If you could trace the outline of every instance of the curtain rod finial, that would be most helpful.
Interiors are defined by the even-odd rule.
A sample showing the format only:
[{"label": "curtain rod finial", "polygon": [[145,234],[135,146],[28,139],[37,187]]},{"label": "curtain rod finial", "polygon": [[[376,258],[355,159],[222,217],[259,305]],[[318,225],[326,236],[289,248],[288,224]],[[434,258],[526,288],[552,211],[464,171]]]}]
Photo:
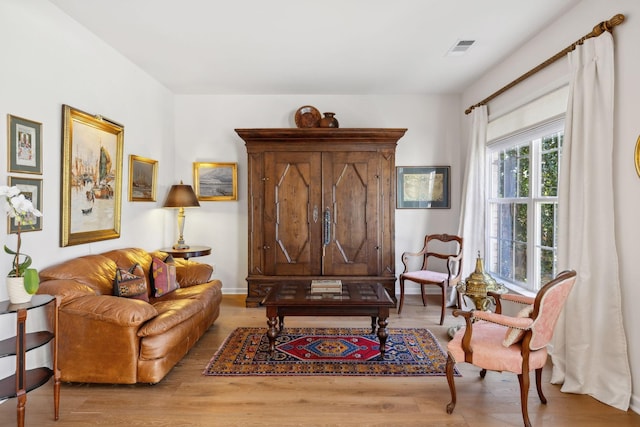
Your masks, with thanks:
[{"label": "curtain rod finial", "polygon": [[622,14],[615,14],[610,20],[601,22],[593,28],[591,35],[596,37],[602,34],[606,31],[608,32],[612,32],[614,27],[624,22],[625,16]]}]

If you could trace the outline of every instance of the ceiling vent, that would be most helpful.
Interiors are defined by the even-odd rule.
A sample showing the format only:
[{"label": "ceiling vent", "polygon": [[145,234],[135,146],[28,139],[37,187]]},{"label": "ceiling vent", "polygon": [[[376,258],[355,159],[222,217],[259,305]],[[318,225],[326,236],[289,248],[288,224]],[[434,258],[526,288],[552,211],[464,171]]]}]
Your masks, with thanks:
[{"label": "ceiling vent", "polygon": [[475,40],[458,40],[453,47],[450,48],[446,55],[447,56],[459,56],[465,54],[470,47],[475,43]]}]

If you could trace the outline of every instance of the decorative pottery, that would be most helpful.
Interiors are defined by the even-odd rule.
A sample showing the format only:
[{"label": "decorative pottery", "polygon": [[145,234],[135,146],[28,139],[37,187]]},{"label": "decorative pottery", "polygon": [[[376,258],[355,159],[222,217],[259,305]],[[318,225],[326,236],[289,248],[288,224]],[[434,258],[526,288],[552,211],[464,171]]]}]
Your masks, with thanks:
[{"label": "decorative pottery", "polygon": [[311,128],[318,127],[319,122],[321,119],[320,113],[315,107],[306,105],[308,106],[303,106],[298,109],[295,114],[295,123],[298,128]]},{"label": "decorative pottery", "polygon": [[326,128],[338,128],[339,124],[338,120],[334,117],[335,113],[331,112],[325,112],[323,117],[319,122],[319,127]]},{"label": "decorative pottery", "polygon": [[7,277],[6,280],[7,290],[9,297],[10,302],[13,304],[21,304],[25,303],[30,302],[32,298],[32,294],[28,294],[24,286],[24,277]]}]

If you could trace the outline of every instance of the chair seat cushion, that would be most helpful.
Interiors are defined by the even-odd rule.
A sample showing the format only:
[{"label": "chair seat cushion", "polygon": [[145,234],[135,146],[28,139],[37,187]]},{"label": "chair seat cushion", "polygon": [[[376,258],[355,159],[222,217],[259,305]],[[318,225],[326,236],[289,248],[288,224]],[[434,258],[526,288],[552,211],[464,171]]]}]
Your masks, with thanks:
[{"label": "chair seat cushion", "polygon": [[417,283],[429,283],[438,284],[446,282],[448,278],[448,274],[444,273],[426,270],[417,271],[404,273],[401,275],[407,280],[413,281]]},{"label": "chair seat cushion", "polygon": [[[483,321],[479,321],[473,324],[473,332],[471,340],[471,347],[473,351],[473,365],[492,371],[508,371],[518,374],[522,373],[521,341],[508,347],[503,347],[503,342],[507,329],[503,326]],[[457,362],[461,363],[465,361],[465,354],[462,347],[462,340],[465,330],[465,326],[455,334],[453,339],[448,344],[447,348],[449,352]],[[529,370],[541,369],[547,361],[547,350],[544,346],[542,349],[530,352],[529,363]]]}]

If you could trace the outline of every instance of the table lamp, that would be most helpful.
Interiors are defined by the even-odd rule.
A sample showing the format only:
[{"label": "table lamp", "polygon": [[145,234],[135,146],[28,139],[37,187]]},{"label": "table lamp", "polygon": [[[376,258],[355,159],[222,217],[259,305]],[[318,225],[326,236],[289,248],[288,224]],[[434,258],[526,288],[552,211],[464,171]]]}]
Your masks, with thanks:
[{"label": "table lamp", "polygon": [[199,207],[200,205],[193,189],[190,185],[184,185],[181,180],[180,185],[173,185],[170,189],[164,204],[163,207],[168,208],[178,208],[177,220],[179,235],[178,242],[172,247],[175,249],[189,249],[189,246],[185,244],[183,236],[185,216],[184,212],[184,208],[189,207]]}]

